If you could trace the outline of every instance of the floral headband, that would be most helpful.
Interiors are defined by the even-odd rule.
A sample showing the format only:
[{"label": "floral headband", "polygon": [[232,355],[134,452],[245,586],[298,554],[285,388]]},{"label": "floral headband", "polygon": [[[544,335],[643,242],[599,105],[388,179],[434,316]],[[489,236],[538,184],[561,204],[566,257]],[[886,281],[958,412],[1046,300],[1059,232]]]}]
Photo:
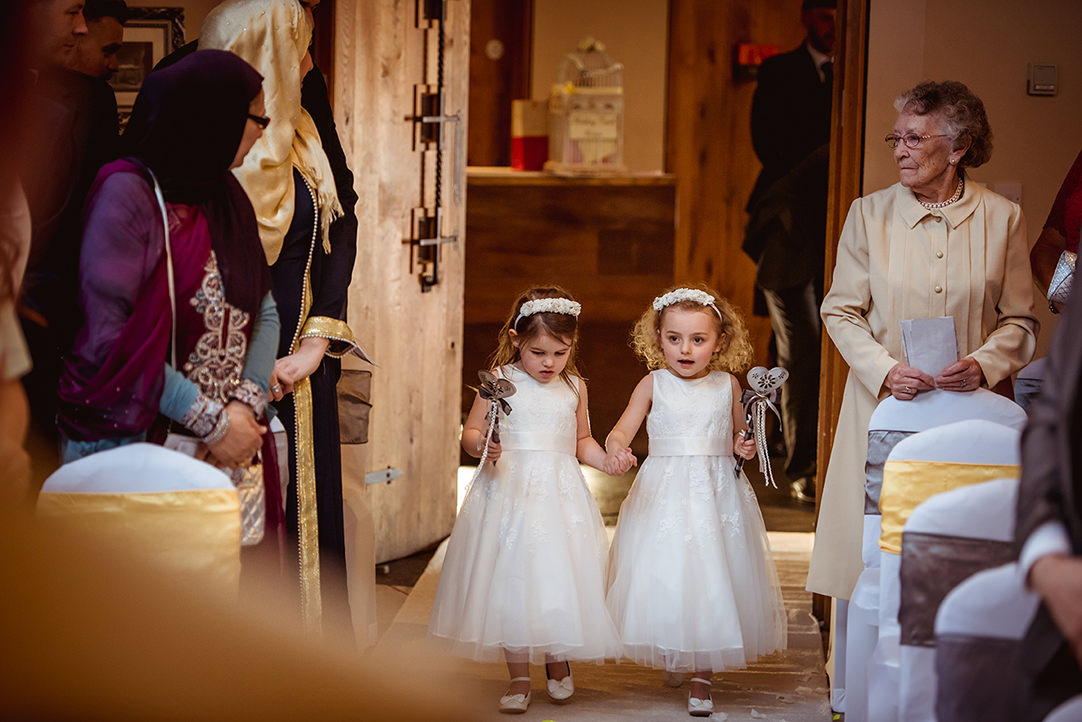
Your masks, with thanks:
[{"label": "floral headband", "polygon": [[689,288],[679,288],[655,298],[652,304],[654,310],[660,313],[665,307],[681,302],[688,301],[712,308],[724,324],[724,321],[712,295],[702,290]]},{"label": "floral headband", "polygon": [[556,313],[578,317],[581,310],[581,304],[564,297],[544,298],[528,301],[522,304],[518,313],[510,327],[515,328],[521,319],[539,313]]}]

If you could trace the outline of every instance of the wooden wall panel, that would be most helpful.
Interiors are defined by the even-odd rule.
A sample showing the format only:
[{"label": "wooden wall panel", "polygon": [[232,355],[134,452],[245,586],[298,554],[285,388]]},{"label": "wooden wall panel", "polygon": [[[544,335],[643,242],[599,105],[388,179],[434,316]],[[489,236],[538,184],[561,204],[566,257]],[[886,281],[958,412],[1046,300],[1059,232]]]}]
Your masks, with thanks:
[{"label": "wooden wall panel", "polygon": [[[469,131],[468,163],[477,166],[510,166],[510,152],[511,100],[530,98],[530,60],[532,45],[533,0],[472,0],[470,35],[470,86],[469,113],[472,120]],[[488,44],[494,41],[499,44],[500,54],[493,58]]]},{"label": "wooden wall panel", "polygon": [[[426,48],[423,30],[416,28],[416,2],[389,0],[367,0],[336,5],[336,68],[334,88],[336,119],[356,176],[359,228],[358,253],[350,293],[350,325],[380,366],[374,370],[371,422],[366,460],[350,446],[343,447],[344,471],[353,482],[366,472],[389,467],[403,470],[403,476],[389,484],[369,487],[366,494],[375,518],[377,562],[402,557],[435,544],[449,533],[455,517],[460,393],[464,240],[442,248],[440,284],[423,294],[407,243],[413,209],[431,205],[432,179],[422,183],[423,168],[431,174],[431,156],[413,148],[413,124],[405,119],[414,114],[414,84],[424,82],[425,62],[432,68],[435,60]],[[446,28],[447,112],[467,116],[469,0],[449,0]],[[449,148],[443,164],[444,232],[465,234],[465,171]],[[448,128],[448,139],[453,143],[454,129]],[[455,180],[457,166],[464,172]],[[457,181],[459,198],[452,192]]]},{"label": "wooden wall panel", "polygon": [[[539,173],[470,169],[467,231],[470,241],[467,267],[463,383],[476,386],[476,370],[485,367],[516,294],[530,285],[553,283],[566,287],[583,305],[580,327],[580,369],[587,379],[594,436],[601,442],[620,416],[637,381],[645,371],[626,343],[634,321],[660,291],[672,283],[675,210],[675,179],[659,174],[622,175],[609,178],[566,178]],[[636,452],[646,454],[646,439],[643,431],[632,445]],[[463,397],[463,412],[467,411],[473,400],[471,393]]]},{"label": "wooden wall panel", "polygon": [[[837,33],[840,43],[837,53],[832,117],[836,119],[832,128],[824,290],[830,289],[837,250],[837,241],[852,201],[862,194],[864,134],[864,106],[867,51],[867,0],[841,0],[839,4]],[[825,332],[822,339],[822,375],[820,391],[819,456],[825,462],[819,464],[818,486],[821,490],[834,435],[848,368]]]},{"label": "wooden wall panel", "polygon": [[[832,119],[824,290],[830,290],[837,249],[837,241],[851,202],[862,194],[865,105],[867,60],[868,0],[839,0]],[[848,367],[826,333],[822,334],[818,456],[816,511],[817,515],[842,400]],[[830,619],[828,598],[815,594],[812,608],[817,617],[829,624]]]},{"label": "wooden wall panel", "polygon": [[678,177],[678,225],[675,272],[677,281],[706,281],[745,312],[758,360],[765,363],[770,333],[769,319],[752,316],[755,265],[741,250],[747,215],[744,208],[761,166],[751,146],[750,113],[754,82],[734,81],[732,68],[734,47],[738,43],[774,44],[784,51],[797,47],[805,35],[799,20],[801,0],[671,0],[669,26],[668,114],[666,137],[666,170]]}]

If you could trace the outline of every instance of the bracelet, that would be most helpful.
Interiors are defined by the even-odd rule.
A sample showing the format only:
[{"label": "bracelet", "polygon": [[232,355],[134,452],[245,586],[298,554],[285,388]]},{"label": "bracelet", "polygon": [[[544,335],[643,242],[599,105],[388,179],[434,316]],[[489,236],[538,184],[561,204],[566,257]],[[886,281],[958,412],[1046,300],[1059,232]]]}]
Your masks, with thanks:
[{"label": "bracelet", "polygon": [[199,392],[194,401],[179,421],[184,426],[197,436],[202,437],[212,433],[220,421],[220,416],[223,411],[223,405]]},{"label": "bracelet", "polygon": [[211,432],[203,436],[203,440],[208,446],[216,444],[222,440],[228,432],[230,423],[229,415],[223,407],[220,413],[217,421]]},{"label": "bracelet", "polygon": [[265,410],[267,399],[267,394],[257,384],[250,380],[244,379],[234,386],[228,393],[228,398],[232,400],[236,400],[248,406],[253,412],[256,418],[261,417]]}]

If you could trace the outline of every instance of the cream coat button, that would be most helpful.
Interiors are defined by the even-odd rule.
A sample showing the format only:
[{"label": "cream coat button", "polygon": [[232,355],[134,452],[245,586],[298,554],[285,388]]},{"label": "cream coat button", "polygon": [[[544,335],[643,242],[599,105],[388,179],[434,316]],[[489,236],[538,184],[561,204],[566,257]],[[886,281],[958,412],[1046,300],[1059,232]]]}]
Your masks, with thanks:
[{"label": "cream coat button", "polygon": [[940,285],[936,285],[934,290],[936,294],[942,293],[942,288]]},{"label": "cream coat button", "polygon": [[944,254],[943,253],[942,251],[937,251],[936,256],[937,258],[942,259]]}]

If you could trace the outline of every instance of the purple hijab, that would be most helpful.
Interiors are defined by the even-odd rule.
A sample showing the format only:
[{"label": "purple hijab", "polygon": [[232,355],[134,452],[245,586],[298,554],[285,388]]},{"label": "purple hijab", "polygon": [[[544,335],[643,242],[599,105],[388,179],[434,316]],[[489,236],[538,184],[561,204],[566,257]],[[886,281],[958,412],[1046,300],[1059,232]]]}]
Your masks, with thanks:
[{"label": "purple hijab", "polygon": [[[202,50],[148,77],[136,102],[124,139],[131,157],[114,162],[102,168],[88,196],[87,248],[80,261],[83,303],[111,312],[115,318],[88,318],[64,367],[59,388],[60,408],[58,427],[69,439],[86,440],[132,436],[148,431],[157,417],[170,345],[171,314],[164,254],[154,239],[162,237],[160,213],[149,188],[147,169],[154,171],[168,204],[185,204],[202,213],[191,213],[170,232],[178,296],[178,317],[183,318],[181,294],[199,284],[211,249],[215,252],[227,301],[254,316],[271,285],[252,206],[229,169],[245,129],[250,101],[260,92],[261,76],[239,57],[224,51]],[[143,192],[118,198],[115,188],[131,188],[134,181]],[[184,358],[184,329],[178,330],[178,354]],[[131,173],[142,179],[118,178],[110,185],[111,177]]]},{"label": "purple hijab", "polygon": [[166,202],[199,205],[207,219],[213,246],[222,273],[226,296],[232,305],[254,315],[272,284],[266,263],[256,264],[257,252],[262,253],[254,211],[240,184],[229,170],[247,124],[249,104],[261,91],[262,76],[245,61],[229,51],[199,50],[174,64],[150,74],[141,88],[123,137],[124,152],[149,167],[160,182]]}]

